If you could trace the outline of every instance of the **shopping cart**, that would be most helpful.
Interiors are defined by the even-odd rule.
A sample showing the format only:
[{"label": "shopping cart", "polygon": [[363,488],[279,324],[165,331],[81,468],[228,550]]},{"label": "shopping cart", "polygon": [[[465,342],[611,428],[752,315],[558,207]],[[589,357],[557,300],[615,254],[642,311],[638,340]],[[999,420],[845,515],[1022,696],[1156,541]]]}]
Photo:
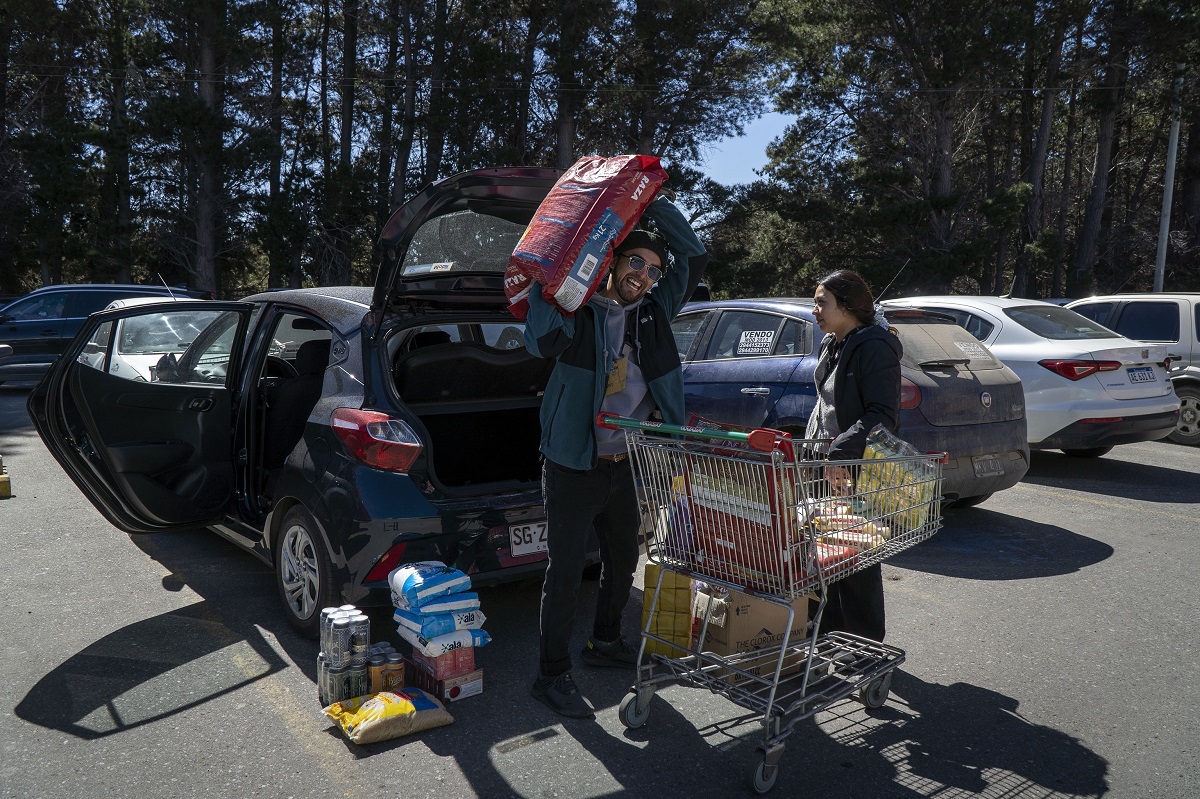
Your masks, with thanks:
[{"label": "shopping cart", "polygon": [[[892,673],[905,659],[904,650],[848,633],[831,632],[792,641],[796,600],[809,595],[818,601],[812,629],[818,629],[831,582],[882,561],[932,535],[940,528],[941,454],[871,457],[853,461],[828,461],[821,453],[823,442],[794,440],[784,432],[761,429],[746,432],[638,421],[601,413],[596,423],[625,432],[643,511],[649,562],[661,565],[640,641],[636,682],[618,709],[622,723],[631,730],[646,723],[657,686],[668,681],[703,687],[762,717],[763,738],[750,774],[751,787],[760,794],[769,791],[777,781],[784,743],[796,723],[854,695],[870,708],[880,708],[889,696]],[[704,650],[716,596],[724,590],[745,593],[787,609],[781,643],[733,655]],[[656,634],[653,615],[669,572],[707,583],[707,601],[697,601],[697,634],[686,643]],[[649,641],[659,642],[653,653],[646,651]]]}]

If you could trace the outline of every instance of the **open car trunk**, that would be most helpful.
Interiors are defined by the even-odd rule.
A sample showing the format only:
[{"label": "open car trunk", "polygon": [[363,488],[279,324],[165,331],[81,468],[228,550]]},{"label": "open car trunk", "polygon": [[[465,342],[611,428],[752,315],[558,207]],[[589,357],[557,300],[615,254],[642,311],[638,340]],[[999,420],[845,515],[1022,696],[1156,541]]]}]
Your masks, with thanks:
[{"label": "open car trunk", "polygon": [[539,439],[540,433],[539,413],[541,398],[555,361],[535,357],[522,347],[502,351],[478,342],[460,341],[429,345],[405,353],[396,359],[393,371],[395,386],[401,398],[429,431],[428,452],[433,480],[447,490],[508,483],[516,486],[540,481]]}]

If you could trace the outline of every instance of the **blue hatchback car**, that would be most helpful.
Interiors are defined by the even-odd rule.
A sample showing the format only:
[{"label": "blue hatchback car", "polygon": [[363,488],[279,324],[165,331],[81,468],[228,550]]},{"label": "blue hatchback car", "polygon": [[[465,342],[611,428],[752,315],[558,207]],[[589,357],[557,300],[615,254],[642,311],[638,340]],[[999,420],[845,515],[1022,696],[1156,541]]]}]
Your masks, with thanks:
[{"label": "blue hatchback car", "polygon": [[[900,436],[924,452],[948,452],[943,481],[944,501],[960,506],[974,505],[1019,482],[1029,468],[1023,393],[1019,378],[950,317],[927,312],[889,311],[886,317],[903,342]],[[687,411],[721,422],[786,430],[802,438],[816,395],[814,373],[822,334],[816,324],[809,299],[745,299],[688,304],[672,324],[684,369]]]}]

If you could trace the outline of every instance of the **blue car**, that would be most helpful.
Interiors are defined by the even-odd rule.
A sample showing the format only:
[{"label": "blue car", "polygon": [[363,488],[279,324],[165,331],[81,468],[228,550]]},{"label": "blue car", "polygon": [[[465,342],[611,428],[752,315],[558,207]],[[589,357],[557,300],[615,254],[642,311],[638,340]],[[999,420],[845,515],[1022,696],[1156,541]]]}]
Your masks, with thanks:
[{"label": "blue car", "polygon": [[[943,482],[944,502],[962,507],[980,503],[997,491],[1019,483],[1029,467],[1023,392],[1019,378],[949,316],[907,309],[887,312],[887,319],[904,344],[900,436],[922,451],[948,453]],[[816,400],[814,373],[822,334],[814,321],[811,299],[743,299],[689,304],[672,324],[684,369],[686,410],[709,419],[746,426],[779,428],[801,438]]]}]

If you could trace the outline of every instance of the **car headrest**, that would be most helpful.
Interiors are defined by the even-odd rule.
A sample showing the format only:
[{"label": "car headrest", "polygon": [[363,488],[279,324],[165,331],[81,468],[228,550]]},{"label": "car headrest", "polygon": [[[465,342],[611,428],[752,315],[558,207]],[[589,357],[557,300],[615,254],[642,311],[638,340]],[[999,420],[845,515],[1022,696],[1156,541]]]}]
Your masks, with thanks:
[{"label": "car headrest", "polygon": [[451,337],[448,332],[440,330],[429,330],[419,332],[414,335],[409,343],[408,348],[410,351],[420,348],[446,343],[450,343]]},{"label": "car headrest", "polygon": [[299,375],[319,375],[324,371],[328,364],[330,348],[330,340],[312,340],[302,343],[297,351],[295,365]]}]

